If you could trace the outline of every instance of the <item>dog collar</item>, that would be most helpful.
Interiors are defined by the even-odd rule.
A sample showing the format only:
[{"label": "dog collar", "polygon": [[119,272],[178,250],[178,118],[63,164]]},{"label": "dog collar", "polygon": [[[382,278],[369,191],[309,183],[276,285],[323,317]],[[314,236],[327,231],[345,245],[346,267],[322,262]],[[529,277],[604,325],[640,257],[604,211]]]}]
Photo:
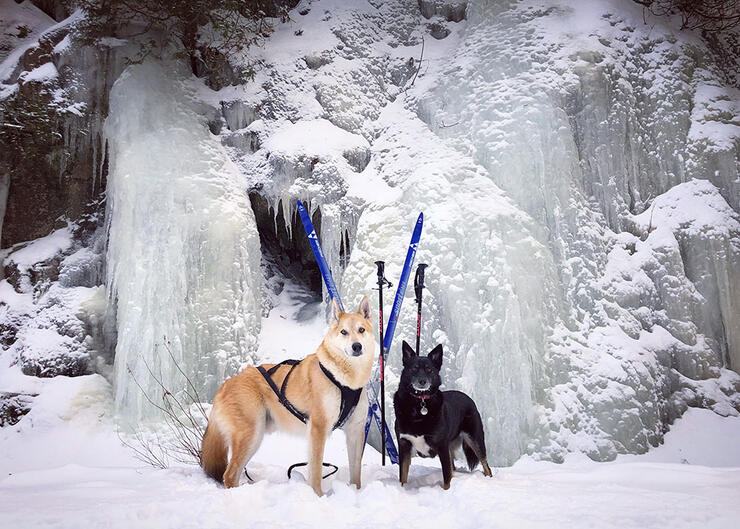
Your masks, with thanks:
[{"label": "dog collar", "polygon": [[422,416],[426,416],[428,413],[427,403],[425,402],[434,394],[417,395],[412,393],[413,397],[421,401],[420,404],[420,412]]}]

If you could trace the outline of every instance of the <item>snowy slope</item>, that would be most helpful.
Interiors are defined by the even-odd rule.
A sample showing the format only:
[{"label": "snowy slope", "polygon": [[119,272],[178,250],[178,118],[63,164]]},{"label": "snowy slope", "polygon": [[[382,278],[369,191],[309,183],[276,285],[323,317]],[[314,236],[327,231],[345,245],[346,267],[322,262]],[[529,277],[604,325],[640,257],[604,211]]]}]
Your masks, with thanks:
[{"label": "snowy slope", "polygon": [[525,459],[511,467],[498,469],[492,478],[485,478],[479,470],[472,474],[457,472],[448,491],[441,489],[441,473],[436,462],[413,458],[408,487],[399,487],[395,467],[380,467],[378,453],[368,447],[364,457],[362,490],[349,487],[344,441],[338,433],[331,436],[325,459],[341,466],[338,474],[324,481],[325,497],[318,499],[299,475],[287,482],[285,467],[305,456],[305,440],[269,435],[248,470],[255,481],[227,491],[209,479],[196,466],[157,470],[141,465],[118,440],[111,414],[112,394],[110,385],[97,375],[69,379],[61,377],[48,381],[47,398],[15,427],[0,429],[0,508],[3,529],[24,529],[30,527],[149,527],[153,528],[278,527],[395,527],[412,523],[419,527],[473,527],[582,528],[588,527],[651,528],[731,527],[740,513],[736,495],[740,482],[740,452],[735,441],[740,435],[740,418],[722,418],[707,410],[691,410],[667,433],[665,445],[647,455],[621,457],[611,463],[597,463],[575,455],[562,465]]}]

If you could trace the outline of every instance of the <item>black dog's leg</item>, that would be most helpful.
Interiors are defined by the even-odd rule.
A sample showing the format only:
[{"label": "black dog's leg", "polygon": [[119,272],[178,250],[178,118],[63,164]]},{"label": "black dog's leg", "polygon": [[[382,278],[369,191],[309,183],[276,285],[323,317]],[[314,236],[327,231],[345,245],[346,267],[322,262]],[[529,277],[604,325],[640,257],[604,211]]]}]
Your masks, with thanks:
[{"label": "black dog's leg", "polygon": [[[465,435],[463,437],[464,450],[467,458],[470,470],[472,471],[476,463],[476,459],[482,464],[484,475],[488,477],[493,476],[491,470],[488,464],[486,450],[484,432],[481,417],[477,410],[472,410],[472,413],[466,419],[464,426]],[[470,451],[474,452],[471,455]]]},{"label": "black dog's leg", "polygon": [[401,484],[403,485],[407,483],[408,476],[411,458],[412,444],[406,439],[401,438],[399,441],[399,479]]},{"label": "black dog's leg", "polygon": [[443,475],[443,489],[449,489],[453,471],[452,466],[452,461],[450,452],[450,448],[447,444],[439,447],[439,458],[441,463]]}]

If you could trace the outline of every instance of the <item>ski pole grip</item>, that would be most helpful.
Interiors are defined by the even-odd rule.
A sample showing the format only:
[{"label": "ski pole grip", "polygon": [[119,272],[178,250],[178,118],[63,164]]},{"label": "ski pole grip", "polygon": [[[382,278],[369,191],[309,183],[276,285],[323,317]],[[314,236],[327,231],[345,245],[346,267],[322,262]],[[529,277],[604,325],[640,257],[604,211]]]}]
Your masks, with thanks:
[{"label": "ski pole grip", "polygon": [[422,291],[424,287],[425,268],[429,266],[422,263],[417,266],[414,282],[414,288],[416,296],[417,302],[421,299]]},{"label": "ski pole grip", "polygon": [[375,263],[378,269],[377,271],[378,283],[379,289],[383,285],[390,287],[392,286],[392,283],[385,278],[384,273],[384,269],[385,261],[376,261]]},{"label": "ski pole grip", "polygon": [[383,278],[384,276],[384,268],[385,262],[383,261],[375,261],[375,263],[377,267],[377,275],[379,279]]}]

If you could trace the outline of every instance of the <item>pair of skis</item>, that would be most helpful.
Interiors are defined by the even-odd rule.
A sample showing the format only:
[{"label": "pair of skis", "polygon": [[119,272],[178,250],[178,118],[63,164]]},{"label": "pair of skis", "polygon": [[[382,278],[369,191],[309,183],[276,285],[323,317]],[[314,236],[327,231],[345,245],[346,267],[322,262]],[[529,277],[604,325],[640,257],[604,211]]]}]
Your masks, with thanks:
[{"label": "pair of skis", "polygon": [[[398,454],[390,431],[385,421],[385,400],[384,373],[385,361],[391,345],[404,297],[410,273],[416,253],[423,225],[423,213],[418,216],[412,236],[388,323],[387,330],[383,333],[383,319],[382,288],[384,284],[391,286],[384,276],[384,262],[380,261],[376,262],[378,269],[378,284],[380,300],[379,308],[381,349],[379,359],[379,371],[368,385],[369,408],[365,428],[365,442],[369,432],[370,424],[374,420],[381,434],[382,442],[382,461],[385,465],[385,456],[386,450],[392,463],[398,464]],[[341,309],[344,311],[337,288],[327,264],[317,235],[308,212],[302,202],[298,201],[297,206],[300,217],[319,267],[323,279],[331,298],[336,299]],[[381,393],[379,402],[377,391],[378,387],[378,376]],[[419,332],[419,319],[417,325],[417,345]],[[417,292],[418,301],[421,298]]]}]

